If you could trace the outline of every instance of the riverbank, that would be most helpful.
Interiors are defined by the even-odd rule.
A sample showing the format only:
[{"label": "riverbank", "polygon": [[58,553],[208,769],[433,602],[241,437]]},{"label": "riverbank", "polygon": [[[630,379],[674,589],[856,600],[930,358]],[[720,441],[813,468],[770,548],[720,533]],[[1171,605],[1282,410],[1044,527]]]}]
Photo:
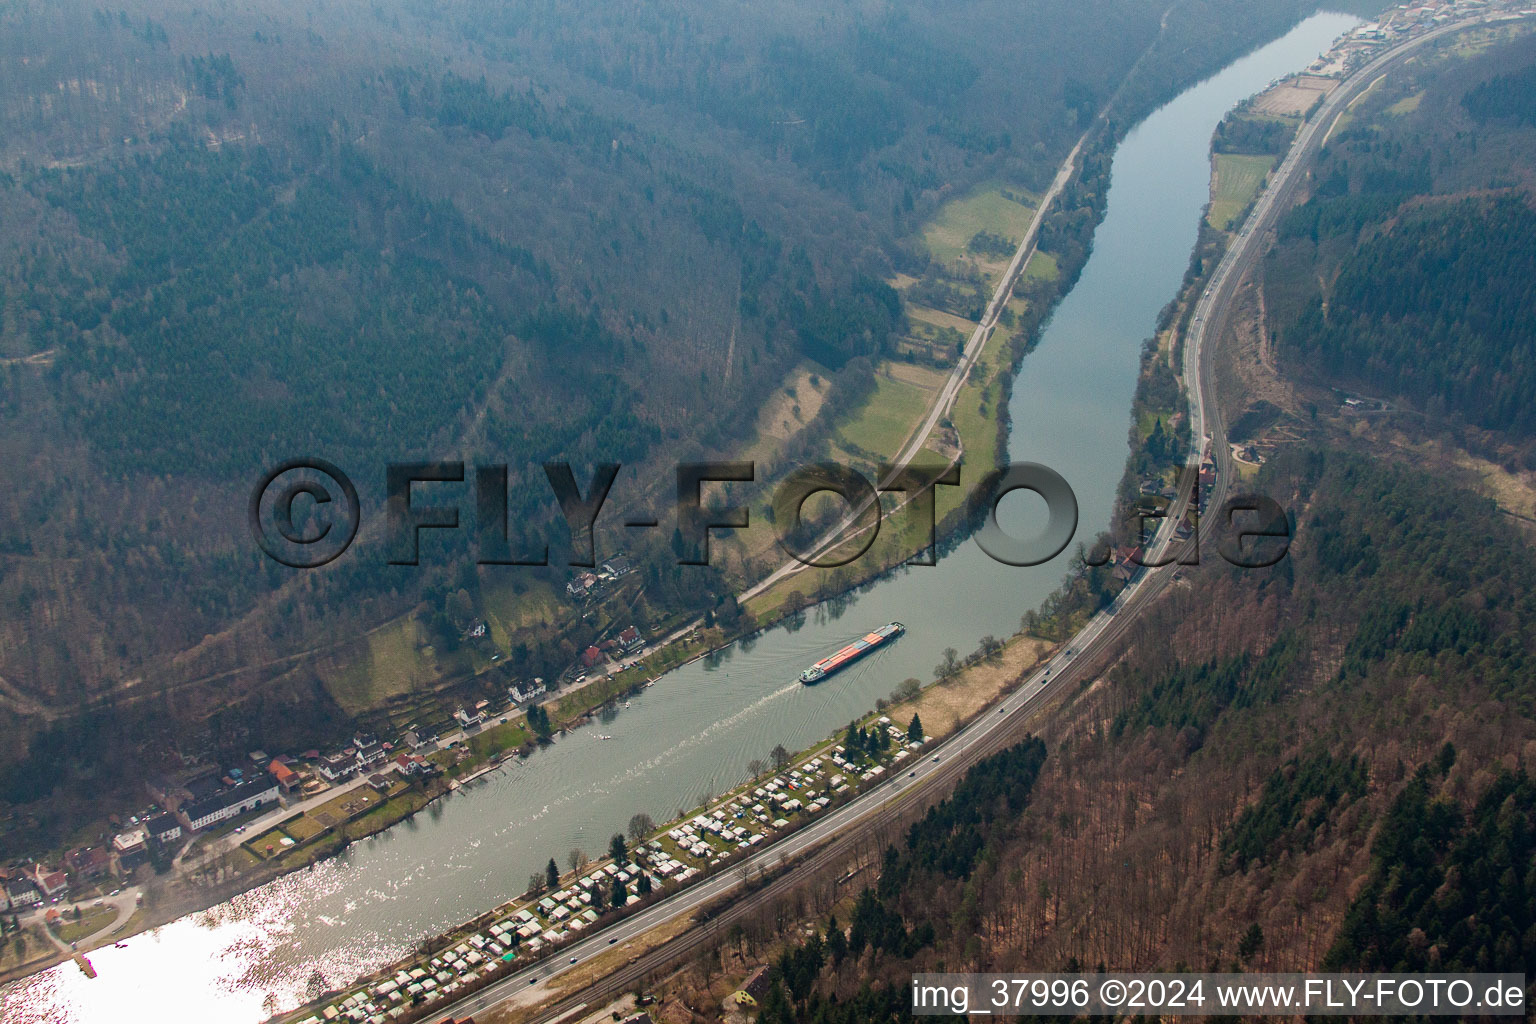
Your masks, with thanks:
[{"label": "riverbank", "polygon": [[[900,686],[882,706],[807,749],[781,756],[781,763],[663,824],[629,836],[631,853],[622,861],[607,858],[583,865],[524,895],[500,905],[455,928],[422,941],[414,953],[274,1019],[297,1024],[311,1024],[357,1007],[368,1013],[401,1009],[396,1019],[406,1023],[435,1016],[443,1005],[480,989],[511,969],[522,969],[542,959],[562,956],[561,947],[675,892],[731,868],[740,856],[764,850],[894,773],[929,744],[944,739],[1012,689],[1055,650],[1055,645],[1020,633],[969,657],[944,679],[912,695]],[[648,948],[649,940],[641,935],[637,948]]]},{"label": "riverbank", "polygon": [[[801,621],[687,667],[634,700],[635,711],[603,722],[616,743],[598,743],[587,733],[562,737],[550,751],[551,763],[485,777],[463,801],[441,801],[433,818],[367,842],[345,861],[164,931],[155,940],[103,957],[99,980],[87,984],[62,972],[20,995],[53,1007],[79,1007],[84,1020],[110,997],[130,1005],[153,984],[174,986],[178,1008],[214,1019],[255,1021],[264,998],[289,1006],[302,1000],[306,976],[353,977],[402,955],[400,936],[434,933],[499,902],[549,855],[574,847],[591,848],[638,809],[669,818],[674,807],[696,806],[700,790],[743,777],[748,759],[778,742],[796,748],[867,708],[905,676],[926,677],[946,645],[969,647],[986,632],[1005,637],[1018,628],[1020,614],[1057,590],[1069,558],[1032,572],[1000,568],[965,545],[933,568],[897,571],[888,581],[804,614]],[[1159,190],[1167,159],[1130,146],[1124,172],[1127,205],[1094,246],[1106,269],[1084,275],[1079,295],[1061,309],[1011,400],[1015,429],[1010,456],[1069,468],[1088,522],[1108,521],[1107,500],[1125,465],[1126,413],[1135,384],[1137,346],[1177,283],[1189,245],[1164,222],[1194,223],[1181,205],[1171,210]],[[828,686],[801,689],[792,683],[797,671],[852,633],[895,618],[908,623],[908,636],[885,655]],[[1208,198],[1209,170],[1202,157],[1210,126],[1199,107],[1173,124],[1150,134],[1203,159],[1192,175]],[[1270,61],[1249,91],[1288,66]],[[838,621],[840,612],[857,605],[859,622]]]},{"label": "riverbank", "polygon": [[[541,738],[524,713],[466,735],[450,749],[431,755],[450,782],[446,791],[391,793],[376,806],[294,832],[283,828],[284,822],[259,829],[218,864],[218,893],[197,907],[196,891],[214,892],[183,880],[149,880],[147,890],[181,890],[172,901],[192,912],[343,853],[354,842],[374,836],[408,820],[457,786],[479,777],[515,753],[527,758],[552,735],[587,724],[601,709],[634,694],[670,670],[716,654],[802,613],[812,601],[802,593],[805,577],[795,575],[748,607],[752,613],[736,630],[688,624],[637,656],[627,667],[568,690],[542,705],[549,714],[549,731]],[[922,452],[964,464],[975,479],[1000,461],[1008,427],[1005,398],[1020,361],[1038,338],[1044,319],[1076,274],[1039,249],[1038,238],[1026,232],[1014,267],[988,262],[983,280],[990,286],[1002,285],[996,325],[976,335],[965,371],[945,422],[917,438],[918,424],[896,436],[901,445],[918,442]],[[828,573],[811,568],[817,602],[836,598],[890,576],[927,543],[924,524],[907,515],[853,566]],[[941,488],[937,494],[938,543],[950,547],[966,534],[968,512],[953,488]],[[923,231],[947,220],[971,227],[968,218],[952,216],[955,207],[977,204],[974,195],[945,204]],[[932,321],[942,312],[907,299],[911,316],[918,322]],[[1019,195],[1001,200],[1028,211],[1028,223],[1043,219],[1048,202],[1028,209]],[[16,968],[9,981],[52,966],[45,960]],[[942,254],[953,259],[969,240],[954,234]],[[856,444],[840,454],[857,456],[862,449]],[[163,922],[146,920],[138,931]],[[949,235],[960,229],[945,223]],[[850,431],[861,439],[868,432]]]}]

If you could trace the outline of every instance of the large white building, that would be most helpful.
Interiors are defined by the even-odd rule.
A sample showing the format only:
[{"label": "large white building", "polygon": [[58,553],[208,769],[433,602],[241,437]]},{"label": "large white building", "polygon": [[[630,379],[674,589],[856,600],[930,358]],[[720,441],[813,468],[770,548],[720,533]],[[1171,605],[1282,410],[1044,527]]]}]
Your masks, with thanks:
[{"label": "large white building", "polygon": [[259,776],[177,809],[177,814],[189,831],[197,831],[277,801],[280,790],[276,780],[268,776]]}]

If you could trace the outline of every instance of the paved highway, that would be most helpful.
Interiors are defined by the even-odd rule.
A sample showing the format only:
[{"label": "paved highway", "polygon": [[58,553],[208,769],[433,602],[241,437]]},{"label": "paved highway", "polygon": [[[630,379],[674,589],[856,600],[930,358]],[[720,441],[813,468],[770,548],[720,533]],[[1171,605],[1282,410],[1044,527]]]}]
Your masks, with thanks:
[{"label": "paved highway", "polygon": [[[1262,253],[1263,245],[1257,244],[1290,202],[1303,176],[1299,171],[1309,164],[1339,114],[1375,80],[1409,58],[1430,41],[1469,27],[1468,21],[1449,24],[1392,46],[1355,71],[1328,95],[1310,119],[1302,125],[1290,149],[1254,205],[1235,243],[1220,263],[1196,305],[1186,338],[1184,354],[1184,380],[1199,380],[1191,410],[1191,435],[1196,449],[1191,455],[1198,464],[1199,449],[1214,438],[1222,442],[1211,446],[1220,481],[1230,478],[1233,467],[1219,404],[1209,400],[1213,393],[1210,360],[1215,346],[1204,344],[1210,330],[1219,333],[1228,316],[1236,288]],[[1209,508],[1220,507],[1213,494]]]},{"label": "paved highway", "polygon": [[[796,869],[738,900],[712,919],[710,928],[694,928],[605,976],[601,981],[548,1007],[539,1020],[552,1022],[610,997],[714,938],[713,930],[755,913],[794,886],[799,878],[843,858],[866,829],[900,818],[907,797],[921,787],[939,793],[978,760],[1017,741],[1032,713],[1055,693],[1089,681],[1112,662],[1119,642],[1133,627],[1137,618],[1173,581],[1175,565],[1147,568],[1109,605],[1007,697],[897,775],[809,825],[726,870],[564,950],[558,956],[514,974],[438,1012],[461,1017],[482,1012],[523,992],[538,992],[550,981],[591,957],[714,902],[740,888],[748,873],[768,872],[783,863],[797,862]],[[1191,410],[1196,464],[1205,440],[1210,442],[1218,468],[1217,484],[1207,496],[1208,508],[1220,508],[1232,476],[1232,463],[1219,407],[1214,398],[1210,340],[1219,338],[1238,286],[1263,249],[1260,240],[1294,192],[1301,174],[1331,122],[1364,87],[1433,39],[1467,26],[1463,23],[1443,27],[1392,47],[1340,83],[1298,133],[1290,153],[1280,164],[1196,306],[1185,343],[1185,378],[1197,381]],[[1150,545],[1148,562],[1160,562],[1187,549],[1173,535],[1191,497],[1186,488]],[[1007,295],[1002,287],[966,351],[979,346]],[[1009,271],[1015,274],[1039,224],[1039,215]],[[1040,211],[1066,182],[1060,174]],[[1070,172],[1077,149],[1062,169]]]}]

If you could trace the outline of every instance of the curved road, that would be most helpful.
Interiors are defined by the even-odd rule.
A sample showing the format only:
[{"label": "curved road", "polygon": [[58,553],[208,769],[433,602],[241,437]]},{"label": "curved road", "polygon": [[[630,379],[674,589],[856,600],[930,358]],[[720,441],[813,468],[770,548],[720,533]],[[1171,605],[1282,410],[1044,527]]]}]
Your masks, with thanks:
[{"label": "curved road", "polygon": [[[1017,741],[1033,711],[1058,692],[1088,682],[1113,660],[1117,644],[1174,579],[1175,564],[1147,568],[1112,602],[1010,694],[941,744],[926,749],[922,760],[795,833],[719,873],[535,964],[435,1013],[460,1017],[481,1013],[524,992],[535,992],[572,967],[570,957],[582,962],[738,890],[748,872],[767,872],[803,857],[792,870],[734,902],[703,927],[694,928],[635,959],[579,993],[555,1002],[538,1019],[553,1022],[600,1003],[715,938],[714,929],[755,913],[799,884],[799,876],[838,862],[868,829],[899,819],[917,789],[935,793],[954,783],[973,763]],[[1191,410],[1196,464],[1207,439],[1219,471],[1207,505],[1218,509],[1225,497],[1233,466],[1214,387],[1209,340],[1219,337],[1239,284],[1261,254],[1259,241],[1294,194],[1303,168],[1315,152],[1328,125],[1366,85],[1432,40],[1469,26],[1465,21],[1442,27],[1393,46],[1344,80],[1306,122],[1199,300],[1185,341],[1185,375],[1197,381]],[[1194,540],[1175,546],[1174,529],[1186,510],[1190,495],[1183,493],[1150,546],[1150,562],[1169,562],[1169,554],[1182,554]],[[966,350],[972,362],[1002,303],[996,297]],[[1007,276],[1015,276],[1040,221],[1039,213]],[[1059,175],[1040,212],[1066,181]],[[1078,152],[1075,148],[1062,170],[1069,173]]]},{"label": "curved road", "polygon": [[1355,71],[1329,94],[1307,122],[1302,125],[1290,149],[1252,209],[1234,246],[1226,253],[1197,304],[1185,341],[1184,380],[1199,380],[1191,408],[1191,435],[1197,451],[1191,453],[1197,462],[1204,442],[1219,439],[1222,443],[1212,445],[1212,455],[1218,467],[1218,478],[1224,480],[1231,475],[1233,459],[1225,440],[1225,426],[1218,403],[1211,399],[1214,394],[1210,362],[1214,347],[1203,344],[1213,327],[1218,335],[1228,316],[1237,287],[1259,258],[1264,247],[1257,242],[1273,225],[1280,212],[1287,209],[1303,176],[1299,172],[1311,160],[1344,109],[1382,75],[1400,65],[1430,41],[1478,24],[1507,18],[1497,16],[1453,23],[1398,43]]}]

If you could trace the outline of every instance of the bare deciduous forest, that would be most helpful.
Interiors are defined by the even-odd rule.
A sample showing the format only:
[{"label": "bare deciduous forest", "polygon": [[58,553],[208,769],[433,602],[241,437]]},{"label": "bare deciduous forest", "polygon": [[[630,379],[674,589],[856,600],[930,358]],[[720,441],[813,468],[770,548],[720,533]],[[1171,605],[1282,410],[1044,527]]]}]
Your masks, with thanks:
[{"label": "bare deciduous forest", "polygon": [[[1112,668],[1041,717],[1040,733],[970,775],[943,804],[862,850],[834,875],[809,882],[773,925],[747,929],[663,983],[662,1020],[698,1020],[751,967],[769,964],[772,982],[758,1019],[774,1023],[908,1020],[912,972],[1045,970],[1464,971],[1536,969],[1536,792],[1529,773],[1536,756],[1531,538],[1514,483],[1526,479],[1530,435],[1503,390],[1523,363],[1530,332],[1456,290],[1470,267],[1501,268],[1530,257],[1528,236],[1494,244],[1470,223],[1522,224],[1530,215],[1531,121],[1511,83],[1525,81],[1534,51],[1528,39],[1422,61],[1367,98],[1322,154],[1312,187],[1286,218],[1263,268],[1256,326],[1278,341],[1277,405],[1257,436],[1268,457],[1251,485],[1291,510],[1295,538],[1288,557],[1270,570],[1242,571],[1206,561],[1139,623]],[[1363,377],[1347,352],[1367,318],[1404,348],[1369,383],[1401,406],[1366,421],[1341,400]],[[1511,484],[1498,493],[1460,467],[1474,455]],[[1361,283],[1389,261],[1393,292],[1344,294]],[[1141,398],[1166,385],[1151,345]],[[1001,795],[986,781],[1040,758]],[[1518,285],[1499,290],[1500,311],[1524,294]],[[1254,398],[1224,396],[1239,411]]]},{"label": "bare deciduous forest", "polygon": [[[536,537],[556,516],[539,463],[623,461],[642,474],[746,444],[758,403],[803,363],[848,392],[869,386],[869,358],[884,354],[903,313],[889,279],[926,270],[911,233],[944,199],[988,179],[1037,190],[1106,103],[1111,137],[1177,88],[1284,28],[1309,5],[1196,0],[1172,6],[1125,0],[1001,9],[991,5],[628,5],[391,3],[369,5],[165,2],[32,4],[0,4],[0,416],[8,483],[0,497],[0,718],[8,736],[3,801],[29,807],[28,830],[42,835],[109,806],[172,751],[216,758],[259,747],[296,749],[348,735],[360,698],[338,699],[335,676],[374,628],[414,615],[426,642],[452,649],[487,586],[458,538],[418,573],[385,566],[375,535],[325,571],[295,576],[263,558],[248,537],[242,513],[250,485],[277,460],[318,453],[355,468],[365,503],[380,501],[385,462],[489,454],[511,463],[509,514],[515,530]],[[681,577],[665,539],[631,550],[651,586],[639,616],[664,621],[733,601],[716,568]],[[520,625],[507,673],[553,674],[589,641],[577,616],[553,614]],[[1080,190],[1045,225],[1069,265],[1084,252],[1103,193]],[[512,584],[517,601],[561,594],[566,572],[532,569]]]}]

